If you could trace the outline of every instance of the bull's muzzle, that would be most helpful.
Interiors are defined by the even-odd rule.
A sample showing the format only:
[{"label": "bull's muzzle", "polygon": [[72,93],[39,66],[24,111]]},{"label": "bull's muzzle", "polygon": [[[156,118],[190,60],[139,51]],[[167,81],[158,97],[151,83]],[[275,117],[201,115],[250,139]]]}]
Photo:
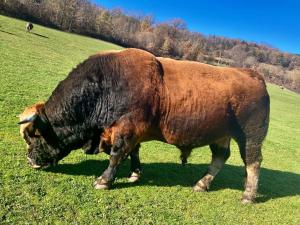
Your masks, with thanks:
[{"label": "bull's muzzle", "polygon": [[35,169],[45,169],[50,167],[51,166],[56,166],[57,164],[58,163],[54,161],[53,163],[48,163],[44,165],[39,165],[34,162],[31,158],[27,157],[28,160],[31,167]]},{"label": "bull's muzzle", "polygon": [[37,169],[41,168],[41,166],[36,164],[31,158],[27,157],[29,163],[32,168]]}]

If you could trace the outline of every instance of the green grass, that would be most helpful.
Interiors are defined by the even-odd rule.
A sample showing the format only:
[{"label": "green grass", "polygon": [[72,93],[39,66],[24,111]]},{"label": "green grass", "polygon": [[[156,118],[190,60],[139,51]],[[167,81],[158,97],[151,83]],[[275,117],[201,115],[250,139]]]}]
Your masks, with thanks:
[{"label": "green grass", "polygon": [[205,171],[210,160],[210,153],[207,147],[195,150],[187,166],[181,167],[179,160],[179,152],[175,147],[157,142],[143,143],[141,150],[141,158],[143,165],[143,177],[138,184],[128,184],[126,178],[129,172],[129,164],[127,160],[120,168],[114,188],[110,191],[94,190],[92,184],[95,178],[100,175],[107,165],[107,156],[103,155],[92,156],[83,154],[81,150],[75,151],[61,161],[58,167],[46,171],[30,169],[27,162],[25,145],[19,134],[16,117],[25,107],[38,101],[47,99],[60,80],[64,79],[70,70],[89,55],[103,49],[121,49],[116,45],[77,35],[62,32],[35,25],[33,33],[25,33],[25,22],[0,15],[0,219],[0,224],[203,224],[300,224],[300,95],[268,84],[269,92],[271,96],[271,120],[269,132],[263,148],[264,158],[259,190],[258,203],[253,205],[241,205],[240,200],[243,189],[243,166],[236,144],[232,142],[232,154],[227,164],[217,177],[208,193],[194,193],[191,188]]}]

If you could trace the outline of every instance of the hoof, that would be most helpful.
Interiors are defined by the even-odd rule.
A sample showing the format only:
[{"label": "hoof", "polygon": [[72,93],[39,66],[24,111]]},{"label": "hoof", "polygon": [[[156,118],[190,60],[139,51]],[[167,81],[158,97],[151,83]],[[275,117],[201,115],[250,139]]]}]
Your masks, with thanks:
[{"label": "hoof", "polygon": [[99,177],[94,183],[94,185],[93,183],[95,189],[99,189],[106,190],[110,189],[110,187],[109,183],[105,181],[102,177]]},{"label": "hoof", "polygon": [[136,182],[140,179],[141,175],[140,173],[132,172],[131,176],[128,178],[128,182],[132,183]]},{"label": "hoof", "polygon": [[243,197],[241,200],[242,204],[253,204],[254,202],[254,200],[250,198],[246,197]]},{"label": "hoof", "polygon": [[106,184],[97,184],[93,186],[95,187],[94,188],[99,190],[99,189],[103,190],[107,190],[111,188]]},{"label": "hoof", "polygon": [[204,182],[200,180],[193,188],[193,191],[200,192],[207,192],[208,190],[207,186],[203,183]]},{"label": "hoof", "polygon": [[254,203],[252,200],[248,199],[243,199],[241,200],[242,204],[250,204]]}]

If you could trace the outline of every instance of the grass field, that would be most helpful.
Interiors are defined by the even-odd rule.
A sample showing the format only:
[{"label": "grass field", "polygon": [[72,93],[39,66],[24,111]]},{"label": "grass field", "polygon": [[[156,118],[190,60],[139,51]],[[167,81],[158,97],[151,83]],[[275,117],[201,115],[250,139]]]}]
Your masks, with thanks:
[{"label": "grass field", "polygon": [[259,189],[258,203],[251,205],[241,205],[240,200],[243,189],[243,177],[244,169],[236,144],[232,142],[232,154],[226,165],[214,181],[209,193],[194,193],[191,187],[205,171],[210,160],[210,153],[207,147],[195,150],[185,168],[180,165],[179,152],[175,147],[157,142],[143,143],[141,150],[141,158],[143,165],[143,177],[138,184],[128,184],[126,178],[129,172],[129,164],[127,160],[120,168],[114,188],[110,191],[94,190],[92,184],[95,178],[101,174],[108,164],[107,155],[84,155],[81,150],[73,152],[56,167],[48,170],[33,170],[28,166],[25,145],[19,134],[16,117],[25,107],[38,101],[47,99],[60,80],[64,79],[70,70],[89,55],[101,50],[110,49],[120,49],[116,45],[89,38],[62,32],[36,25],[31,33],[25,33],[25,22],[0,15],[0,219],[0,224],[174,224],[300,224],[300,95],[268,84],[271,101],[271,120],[269,132],[263,148],[264,159]]}]

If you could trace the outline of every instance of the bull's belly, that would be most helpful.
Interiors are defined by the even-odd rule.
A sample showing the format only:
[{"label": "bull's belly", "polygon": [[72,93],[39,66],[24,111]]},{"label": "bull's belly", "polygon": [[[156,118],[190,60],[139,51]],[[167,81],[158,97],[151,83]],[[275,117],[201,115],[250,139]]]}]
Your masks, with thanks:
[{"label": "bull's belly", "polygon": [[187,146],[192,147],[200,147],[212,144],[218,140],[222,139],[225,137],[229,136],[229,134],[225,133],[219,135],[211,134],[207,133],[209,134],[205,134],[194,137],[184,137],[184,138],[177,136],[172,135],[171,137],[168,135],[164,135],[164,139],[163,139],[166,143],[181,147]]},{"label": "bull's belly", "polygon": [[228,127],[226,121],[220,121],[210,122],[210,121],[202,123],[189,123],[189,121],[185,121],[184,123],[170,123],[165,126],[162,126],[162,132],[163,140],[167,143],[178,146],[184,146],[199,147],[211,144],[218,140],[230,135]]}]

